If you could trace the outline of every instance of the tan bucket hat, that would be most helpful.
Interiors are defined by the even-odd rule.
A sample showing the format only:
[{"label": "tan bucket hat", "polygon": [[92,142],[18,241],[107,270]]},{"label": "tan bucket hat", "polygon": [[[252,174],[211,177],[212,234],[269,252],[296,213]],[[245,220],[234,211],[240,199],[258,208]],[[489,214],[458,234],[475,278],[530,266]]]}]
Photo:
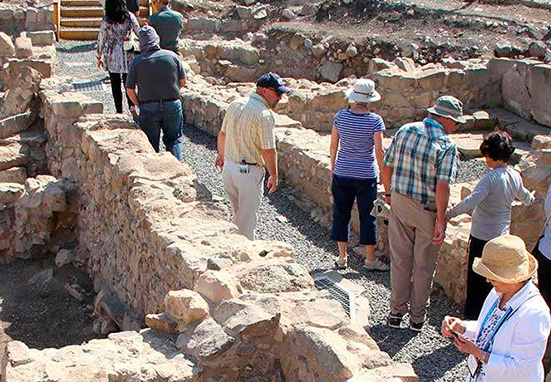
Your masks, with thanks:
[{"label": "tan bucket hat", "polygon": [[481,259],[475,257],[472,269],[476,273],[488,279],[489,279],[511,284],[521,282],[530,279],[536,274],[538,266],[537,260],[527,251],[523,240],[519,237],[511,235],[505,235],[490,240],[484,247]]}]

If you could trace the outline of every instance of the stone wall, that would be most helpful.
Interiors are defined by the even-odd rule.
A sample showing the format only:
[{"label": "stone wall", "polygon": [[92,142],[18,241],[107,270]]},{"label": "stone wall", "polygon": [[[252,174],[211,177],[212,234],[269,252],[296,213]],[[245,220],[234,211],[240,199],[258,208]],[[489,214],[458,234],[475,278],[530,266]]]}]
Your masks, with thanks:
[{"label": "stone wall", "polygon": [[[413,381],[416,377],[410,366],[395,364],[382,352],[359,324],[351,322],[338,302],[330,299],[326,293],[316,291],[308,271],[294,261],[292,248],[284,243],[249,240],[238,234],[235,225],[229,222],[228,210],[224,205],[213,202],[205,188],[199,184],[188,166],[179,162],[169,153],[155,154],[143,133],[125,117],[101,115],[102,105],[76,93],[62,93],[55,78],[42,81],[40,95],[48,138],[47,149],[49,170],[55,178],[71,180],[75,191],[71,205],[75,206],[77,243],[74,261],[88,269],[100,294],[114,292],[125,303],[143,315],[150,313],[147,324],[156,331],[140,333],[150,343],[173,338],[173,355],[182,354],[194,357],[198,368],[185,380],[218,381],[248,381],[252,379],[279,381],[334,381],[359,376],[367,380],[391,379]],[[16,376],[30,369],[39,370],[50,361],[51,353],[31,351],[32,358],[20,363],[16,356],[8,354],[2,364],[2,375]],[[72,353],[76,359],[82,350],[97,353],[100,342],[93,342]],[[92,366],[84,363],[77,367],[79,372]],[[130,380],[132,375],[118,376],[120,381]],[[104,340],[100,346],[113,347],[113,343]],[[167,337],[158,331],[171,332],[174,337]],[[134,335],[130,335],[136,343],[144,340]],[[157,348],[150,357],[160,356]],[[63,348],[59,354],[69,355]],[[50,378],[52,369],[45,369]],[[71,380],[62,373],[62,380]]]},{"label": "stone wall", "polygon": [[4,32],[10,35],[16,35],[23,31],[54,31],[53,16],[53,5],[49,2],[40,1],[39,4],[34,7],[28,7],[21,4],[0,3],[0,31]]},{"label": "stone wall", "polygon": [[503,104],[507,109],[528,120],[534,120],[544,126],[551,127],[551,96],[549,90],[551,87],[551,65],[542,64],[539,60],[519,60],[495,59],[495,67],[499,67],[499,71],[503,73],[501,91],[502,89]]}]

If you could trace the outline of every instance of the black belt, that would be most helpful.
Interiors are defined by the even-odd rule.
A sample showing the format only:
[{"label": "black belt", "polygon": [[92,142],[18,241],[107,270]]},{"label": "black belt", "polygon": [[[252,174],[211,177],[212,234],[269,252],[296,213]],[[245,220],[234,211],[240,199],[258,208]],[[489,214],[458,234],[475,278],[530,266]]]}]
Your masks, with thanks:
[{"label": "black belt", "polygon": [[140,101],[140,104],[159,103],[162,103],[171,102],[179,100],[179,98],[171,98],[171,99],[153,100]]}]

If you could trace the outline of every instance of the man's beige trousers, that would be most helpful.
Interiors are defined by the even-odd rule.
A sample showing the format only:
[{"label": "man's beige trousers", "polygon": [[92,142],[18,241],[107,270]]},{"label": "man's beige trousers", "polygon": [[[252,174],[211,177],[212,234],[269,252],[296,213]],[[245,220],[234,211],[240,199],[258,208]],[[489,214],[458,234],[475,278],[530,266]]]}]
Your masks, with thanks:
[{"label": "man's beige trousers", "polygon": [[391,200],[391,213],[389,221],[389,237],[391,256],[391,314],[407,314],[409,305],[410,321],[416,323],[424,322],[429,304],[431,290],[437,262],[438,248],[433,246],[434,226],[436,219],[436,212],[426,211],[421,203],[405,195],[393,192]]},{"label": "man's beige trousers", "polygon": [[238,226],[240,233],[251,240],[255,240],[255,230],[257,222],[257,213],[263,193],[263,183],[265,172],[264,167],[248,165],[249,173],[244,173],[240,172],[239,164],[226,160],[223,168],[222,177],[225,189],[230,200],[234,213],[234,223]]}]

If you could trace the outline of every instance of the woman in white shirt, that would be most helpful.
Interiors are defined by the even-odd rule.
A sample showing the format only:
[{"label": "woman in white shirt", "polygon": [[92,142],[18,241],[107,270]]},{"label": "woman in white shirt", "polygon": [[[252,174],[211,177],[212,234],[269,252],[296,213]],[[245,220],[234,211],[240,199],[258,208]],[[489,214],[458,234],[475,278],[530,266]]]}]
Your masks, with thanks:
[{"label": "woman in white shirt", "polygon": [[473,270],[486,278],[493,288],[487,296],[477,321],[464,321],[458,318],[447,316],[442,323],[442,333],[445,337],[453,339],[454,343],[459,350],[468,354],[469,374],[465,381],[472,382],[543,382],[544,372],[542,362],[550,329],[550,316],[549,309],[536,286],[532,283],[531,278],[536,274],[538,266],[537,261],[526,249],[523,240],[516,236],[506,235],[490,240],[484,247],[482,257],[474,259]]},{"label": "woman in white shirt", "polygon": [[534,257],[538,260],[539,265],[538,270],[538,283],[540,291],[548,306],[551,306],[551,226],[550,220],[551,214],[551,184],[549,185],[545,202],[545,209],[546,223],[544,228],[543,235],[539,240],[533,252]]}]

